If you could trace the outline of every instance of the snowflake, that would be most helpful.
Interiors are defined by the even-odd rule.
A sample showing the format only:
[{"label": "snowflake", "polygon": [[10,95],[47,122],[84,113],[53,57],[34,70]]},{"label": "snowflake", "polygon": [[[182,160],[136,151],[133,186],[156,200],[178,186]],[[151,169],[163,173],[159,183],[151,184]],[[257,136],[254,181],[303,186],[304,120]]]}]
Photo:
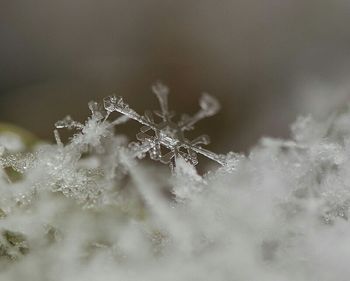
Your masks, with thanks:
[{"label": "snowflake", "polygon": [[[176,159],[180,156],[193,165],[198,164],[197,154],[201,154],[223,166],[231,166],[234,161],[235,157],[232,153],[225,155],[220,155],[203,148],[201,145],[206,145],[210,143],[208,135],[202,135],[190,141],[185,136],[185,132],[194,129],[194,124],[204,118],[212,116],[218,112],[220,108],[218,101],[214,98],[207,94],[203,94],[200,100],[200,105],[201,109],[193,116],[183,115],[179,122],[172,121],[175,113],[168,108],[168,97],[169,91],[167,87],[161,83],[157,83],[151,88],[159,100],[161,111],[146,111],[143,116],[139,114],[125,103],[122,97],[110,96],[104,99],[104,106],[107,112],[107,117],[113,112],[118,112],[129,118],[134,120],[143,125],[136,137],[139,142],[131,144],[130,148],[135,157],[143,158],[148,152],[151,159],[175,167]],[[153,114],[161,118],[160,122],[155,121]]]}]

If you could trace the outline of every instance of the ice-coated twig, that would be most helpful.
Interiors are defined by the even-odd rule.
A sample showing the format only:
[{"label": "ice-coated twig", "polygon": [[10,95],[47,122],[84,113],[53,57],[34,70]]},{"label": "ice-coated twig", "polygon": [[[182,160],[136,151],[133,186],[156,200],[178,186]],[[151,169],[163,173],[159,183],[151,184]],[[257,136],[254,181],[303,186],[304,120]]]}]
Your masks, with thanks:
[{"label": "ice-coated twig", "polygon": [[[171,120],[175,114],[169,110],[168,103],[168,99],[169,89],[158,81],[152,88],[159,101],[161,111],[146,111],[143,116],[139,114],[125,103],[122,97],[111,96],[104,99],[104,107],[107,112],[107,116],[113,112],[118,112],[129,118],[134,120],[143,125],[136,137],[139,143],[133,143],[130,149],[131,153],[134,157],[143,158],[148,152],[151,159],[165,164],[169,164],[174,167],[177,158],[181,157],[193,165],[198,164],[197,154],[201,154],[225,167],[228,163],[226,155],[219,155],[201,147],[201,145],[207,145],[210,141],[207,135],[200,136],[191,141],[185,138],[184,133],[185,131],[193,129],[193,125],[204,118],[209,117],[217,113],[220,108],[219,102],[208,94],[204,94],[201,98],[199,103],[201,108],[195,115],[191,117],[187,116],[177,123]],[[158,124],[153,117],[153,113],[162,119]]]}]

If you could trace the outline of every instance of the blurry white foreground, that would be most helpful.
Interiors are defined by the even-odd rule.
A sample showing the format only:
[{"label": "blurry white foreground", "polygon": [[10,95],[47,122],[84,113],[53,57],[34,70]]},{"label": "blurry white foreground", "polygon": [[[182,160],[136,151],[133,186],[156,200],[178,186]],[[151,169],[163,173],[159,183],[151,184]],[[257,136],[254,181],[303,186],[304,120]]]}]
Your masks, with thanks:
[{"label": "blurry white foreground", "polygon": [[299,280],[336,281],[349,280],[350,226],[348,219],[350,199],[350,111],[348,106],[320,123],[310,118],[301,118],[292,126],[293,140],[263,139],[247,157],[229,154],[235,168],[221,167],[203,176],[197,174],[195,168],[181,157],[177,158],[174,172],[133,158],[126,146],[126,138],[114,133],[113,127],[95,110],[87,122],[78,126],[73,119],[71,125],[78,130],[68,144],[63,144],[56,131],[57,145],[38,144],[29,152],[18,140],[9,141],[13,136],[1,136],[0,216],[0,280],[54,281],[63,280],[86,281],[133,280],[165,281],[177,280],[268,281]]}]

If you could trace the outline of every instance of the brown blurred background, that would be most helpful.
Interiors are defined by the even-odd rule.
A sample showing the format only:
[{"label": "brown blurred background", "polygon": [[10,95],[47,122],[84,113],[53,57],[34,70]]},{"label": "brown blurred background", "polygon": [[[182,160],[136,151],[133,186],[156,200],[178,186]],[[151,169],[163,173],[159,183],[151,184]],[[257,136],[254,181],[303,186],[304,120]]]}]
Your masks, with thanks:
[{"label": "brown blurred background", "polygon": [[[223,108],[220,114],[200,123],[197,133],[209,133],[213,140],[211,148],[221,152],[230,149],[237,151],[247,150],[263,135],[287,137],[289,133],[289,124],[294,121],[297,115],[309,113],[323,115],[345,101],[349,100],[350,86],[348,79],[350,71],[350,1],[338,0],[309,0],[304,1],[280,0],[185,0],[141,0],[137,1],[125,0],[0,0],[0,120],[14,123],[30,130],[42,138],[51,139],[54,122],[68,114],[81,121],[88,115],[87,102],[92,99],[99,100],[112,93],[123,95],[130,104],[140,112],[147,108],[154,109],[159,105],[150,90],[151,84],[159,78],[171,88],[171,107],[179,112],[195,112],[198,108],[198,99],[204,90],[215,96],[222,102]],[[134,124],[128,132],[138,127]],[[119,130],[128,130],[126,125]]]}]

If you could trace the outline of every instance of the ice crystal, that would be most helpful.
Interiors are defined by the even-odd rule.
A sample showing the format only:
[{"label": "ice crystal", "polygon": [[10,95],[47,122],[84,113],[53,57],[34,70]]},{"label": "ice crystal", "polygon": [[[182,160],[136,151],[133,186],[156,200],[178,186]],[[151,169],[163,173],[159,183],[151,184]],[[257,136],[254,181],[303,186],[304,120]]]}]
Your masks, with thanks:
[{"label": "ice crystal", "polygon": [[[69,117],[57,122],[55,132],[56,144],[38,143],[28,147],[20,137],[21,145],[11,146],[12,142],[0,132],[0,234],[0,280],[56,281],[67,280],[153,280],[211,280],[241,280],[328,281],[349,280],[350,234],[350,108],[333,115],[322,123],[309,117],[300,118],[292,128],[293,137],[289,140],[265,138],[245,157],[232,153],[222,156],[222,166],[203,175],[199,174],[189,157],[190,152],[201,153],[182,145],[190,142],[183,136],[197,121],[216,113],[219,107],[215,100],[207,96],[201,99],[201,110],[192,117],[183,118],[178,122],[173,121],[174,114],[168,109],[167,100],[168,89],[159,84],[153,88],[161,103],[161,111],[151,113],[162,120],[156,123],[150,113],[140,116],[119,98],[111,97],[105,100],[104,106],[94,102],[89,103],[91,114],[85,122],[78,122]],[[129,146],[126,137],[120,135],[116,126],[130,118],[144,125],[137,137],[138,143]],[[137,159],[148,153],[157,160],[164,160],[163,148],[175,150],[165,163],[177,163],[171,174],[167,167],[143,163]],[[72,130],[72,135],[66,142],[60,138],[60,129]],[[110,114],[117,111],[123,115],[114,120]],[[201,150],[203,142],[192,146]]]},{"label": "ice crystal", "polygon": [[[194,165],[198,164],[197,154],[201,154],[223,166],[231,166],[232,162],[224,155],[219,155],[204,148],[200,145],[207,145],[210,141],[208,135],[202,135],[192,140],[187,139],[184,132],[194,129],[194,125],[202,119],[215,115],[219,111],[220,106],[217,100],[208,94],[203,94],[199,103],[201,108],[194,116],[183,115],[180,121],[176,122],[172,120],[176,113],[169,110],[168,101],[169,88],[159,82],[151,88],[159,100],[161,111],[146,111],[144,115],[140,115],[125,102],[122,97],[111,96],[104,99],[104,106],[109,114],[116,111],[138,122],[143,125],[136,137],[139,143],[134,143],[130,146],[134,156],[141,158],[148,152],[151,159],[165,164],[169,164],[174,167],[179,156]],[[158,116],[161,120],[160,122],[155,121],[154,115]],[[162,152],[165,148],[167,153]]]}]

